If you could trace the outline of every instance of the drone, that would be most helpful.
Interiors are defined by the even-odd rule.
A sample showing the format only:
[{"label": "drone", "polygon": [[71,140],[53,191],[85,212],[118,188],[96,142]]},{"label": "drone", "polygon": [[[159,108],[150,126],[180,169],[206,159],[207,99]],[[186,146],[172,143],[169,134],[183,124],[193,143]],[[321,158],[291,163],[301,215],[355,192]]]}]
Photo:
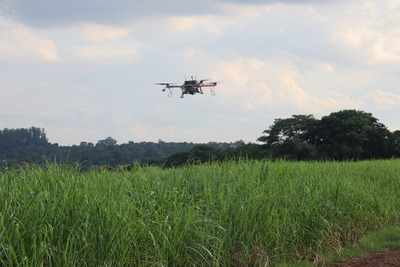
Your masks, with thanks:
[{"label": "drone", "polygon": [[158,85],[162,85],[166,86],[161,90],[164,92],[168,89],[169,90],[168,97],[172,97],[172,92],[174,88],[180,88],[182,92],[181,97],[179,98],[183,98],[185,94],[188,94],[193,95],[198,93],[203,94],[203,92],[202,88],[205,87],[209,87],[211,91],[211,95],[215,96],[215,93],[213,89],[213,87],[217,86],[217,82],[205,82],[210,80],[209,79],[205,79],[197,81],[192,75],[190,80],[185,80],[183,84],[181,85],[176,85],[176,83],[155,83]]}]

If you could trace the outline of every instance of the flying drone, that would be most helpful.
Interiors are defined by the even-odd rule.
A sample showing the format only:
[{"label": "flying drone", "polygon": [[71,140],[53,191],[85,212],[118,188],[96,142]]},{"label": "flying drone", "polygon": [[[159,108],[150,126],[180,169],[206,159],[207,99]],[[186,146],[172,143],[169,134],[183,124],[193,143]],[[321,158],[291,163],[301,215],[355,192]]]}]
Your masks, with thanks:
[{"label": "flying drone", "polygon": [[217,86],[217,82],[205,82],[209,79],[205,79],[197,81],[197,80],[193,78],[193,75],[190,80],[185,80],[183,84],[181,85],[176,85],[176,83],[155,83],[158,85],[162,85],[166,86],[161,90],[164,92],[168,89],[169,90],[168,97],[172,96],[172,92],[174,88],[180,88],[182,92],[181,97],[182,98],[183,98],[185,94],[189,94],[193,95],[198,93],[203,94],[203,92],[202,88],[205,87],[210,87],[211,93],[214,97],[215,93],[213,87]]}]

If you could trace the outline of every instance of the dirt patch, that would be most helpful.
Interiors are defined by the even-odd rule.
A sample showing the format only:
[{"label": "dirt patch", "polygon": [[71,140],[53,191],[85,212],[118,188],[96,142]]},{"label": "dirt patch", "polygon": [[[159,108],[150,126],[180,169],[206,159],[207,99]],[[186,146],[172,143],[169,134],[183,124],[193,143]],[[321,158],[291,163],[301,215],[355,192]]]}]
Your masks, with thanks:
[{"label": "dirt patch", "polygon": [[374,253],[362,258],[358,258],[352,259],[346,262],[338,262],[328,265],[330,267],[380,267],[393,266],[399,267],[400,265],[400,250],[394,250],[394,251]]}]

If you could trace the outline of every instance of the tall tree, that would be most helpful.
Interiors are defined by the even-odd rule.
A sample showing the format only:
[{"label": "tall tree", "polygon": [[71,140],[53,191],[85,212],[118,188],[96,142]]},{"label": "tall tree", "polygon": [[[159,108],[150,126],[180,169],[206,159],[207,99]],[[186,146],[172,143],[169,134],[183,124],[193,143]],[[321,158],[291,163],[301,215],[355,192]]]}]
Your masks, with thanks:
[{"label": "tall tree", "polygon": [[48,141],[44,129],[32,127],[28,129],[5,129],[0,132],[0,160],[8,159],[21,160],[32,160],[39,159],[44,156],[52,150],[52,145]]},{"label": "tall tree", "polygon": [[376,158],[388,157],[390,142],[392,138],[390,131],[371,114],[363,111],[353,110],[344,110],[332,113],[328,116],[322,117],[318,133],[318,143],[327,154],[336,159],[364,159],[378,157]]},{"label": "tall tree", "polygon": [[313,115],[292,115],[292,117],[283,119],[275,119],[273,124],[266,130],[262,133],[267,134],[258,138],[258,141],[265,143],[265,147],[270,149],[274,152],[274,156],[282,156],[297,159],[310,159],[316,157],[316,149],[314,145],[316,141],[315,138],[318,125],[318,120],[315,119]]},{"label": "tall tree", "polygon": [[392,150],[392,154],[396,156],[400,156],[400,130],[397,130],[392,133],[393,137],[393,143]]},{"label": "tall tree", "polygon": [[99,140],[96,144],[96,146],[104,146],[109,147],[118,145],[117,144],[117,140],[115,140],[115,139],[111,137],[107,137],[106,139]]}]

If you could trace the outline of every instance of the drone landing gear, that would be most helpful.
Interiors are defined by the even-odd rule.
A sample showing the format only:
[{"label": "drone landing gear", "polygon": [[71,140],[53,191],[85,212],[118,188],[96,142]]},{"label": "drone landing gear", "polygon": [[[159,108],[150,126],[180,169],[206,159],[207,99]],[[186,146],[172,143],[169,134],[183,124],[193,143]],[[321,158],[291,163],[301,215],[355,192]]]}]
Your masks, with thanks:
[{"label": "drone landing gear", "polygon": [[170,88],[165,88],[161,90],[164,92],[167,90],[165,89],[169,89],[169,93],[168,93],[167,97],[171,97],[172,95],[172,89]]},{"label": "drone landing gear", "polygon": [[211,95],[213,96],[217,95],[216,94],[211,86],[211,90],[209,91],[211,91]]}]

